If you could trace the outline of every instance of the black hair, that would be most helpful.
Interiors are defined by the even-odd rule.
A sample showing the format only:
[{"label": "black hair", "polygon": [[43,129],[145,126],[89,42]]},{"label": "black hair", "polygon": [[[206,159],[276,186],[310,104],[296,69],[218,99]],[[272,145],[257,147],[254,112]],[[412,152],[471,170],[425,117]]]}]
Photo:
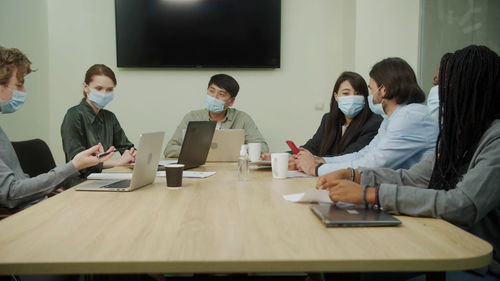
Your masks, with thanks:
[{"label": "black hair", "polygon": [[226,74],[217,74],[213,76],[212,76],[208,84],[208,87],[213,84],[220,88],[221,88],[227,91],[231,96],[233,98],[237,96],[239,89],[239,85],[236,80],[232,77]]},{"label": "black hair", "polygon": [[482,136],[494,120],[500,118],[500,57],[494,52],[484,46],[471,45],[452,54],[446,54],[441,60],[439,78],[439,117],[440,131],[436,145],[436,160],[428,188],[449,190],[455,188],[472,157]]},{"label": "black hair", "polygon": [[[367,83],[359,73],[345,71],[338,77],[333,90],[330,106],[330,110],[323,138],[321,141],[318,156],[324,156],[330,153],[333,144],[335,154],[339,154],[343,152],[356,134],[371,116],[372,114],[367,101],[368,92]],[[339,108],[334,96],[336,92],[338,95],[340,84],[348,80],[355,92],[364,96],[365,102],[365,106],[362,111],[355,116],[342,136],[342,127],[346,122],[345,116]]]},{"label": "black hair", "polygon": [[406,61],[397,57],[387,58],[375,64],[372,68],[369,74],[370,77],[375,80],[378,86],[383,85],[386,89],[385,99],[395,99],[396,103],[400,104],[421,103],[425,101],[425,95],[423,91],[418,85],[414,71]]}]

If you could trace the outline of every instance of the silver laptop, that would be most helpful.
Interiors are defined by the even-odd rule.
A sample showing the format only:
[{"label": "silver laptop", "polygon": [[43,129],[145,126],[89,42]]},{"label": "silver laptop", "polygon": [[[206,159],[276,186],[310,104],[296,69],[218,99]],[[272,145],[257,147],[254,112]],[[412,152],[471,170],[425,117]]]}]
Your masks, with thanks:
[{"label": "silver laptop", "polygon": [[86,191],[132,191],[147,185],[153,183],[156,177],[156,172],[162,148],[162,145],[165,132],[156,132],[154,133],[147,133],[141,134],[136,156],[136,160],[133,171],[131,180],[99,180],[78,186],[75,190]]},{"label": "silver laptop", "polygon": [[312,212],[328,227],[350,227],[357,226],[361,227],[368,226],[396,226],[401,224],[401,221],[389,214],[380,210],[376,210],[357,206],[351,206],[343,207],[332,204],[319,204],[310,206]]},{"label": "silver laptop", "polygon": [[238,160],[241,147],[245,140],[245,129],[223,129],[221,130],[215,130],[210,149],[207,157],[207,161],[214,162],[237,162]]}]

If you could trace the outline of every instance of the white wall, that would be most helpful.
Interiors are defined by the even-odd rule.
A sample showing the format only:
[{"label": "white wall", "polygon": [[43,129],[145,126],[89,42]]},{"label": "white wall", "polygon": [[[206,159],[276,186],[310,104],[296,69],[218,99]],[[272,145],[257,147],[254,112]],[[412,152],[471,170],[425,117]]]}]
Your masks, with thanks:
[{"label": "white wall", "polygon": [[[67,109],[78,103],[82,95],[82,83],[86,69],[95,63],[103,63],[111,67],[116,73],[118,81],[115,98],[109,107],[117,116],[130,139],[136,143],[141,132],[163,130],[167,133],[166,142],[184,114],[190,110],[202,108],[208,80],[211,75],[223,72],[234,76],[240,84],[241,89],[234,106],[251,114],[273,151],[287,150],[284,140],[291,139],[301,145],[314,133],[324,112],[328,111],[332,88],[336,78],[344,70],[356,70],[366,77],[370,68],[378,59],[389,56],[402,56],[413,66],[417,66],[418,44],[418,0],[393,1],[345,0],[282,0],[282,55],[281,68],[274,70],[202,69],[117,69],[114,21],[114,0],[53,0],[47,1],[31,0],[1,0],[0,7],[2,22],[0,43],[8,47],[16,46],[27,53],[40,71],[27,77],[28,92],[33,92],[22,111],[7,120],[3,115],[1,125],[9,136],[29,138],[41,136],[48,141],[59,165],[64,162],[60,134],[60,125]],[[365,43],[374,37],[373,31],[386,29],[389,34],[376,48]],[[3,23],[17,21],[20,34],[5,42],[7,29]],[[14,10],[24,10],[33,15],[27,23],[19,22]],[[380,12],[387,9],[392,15],[395,8],[398,16],[389,16]],[[31,118],[20,118],[29,110]],[[379,20],[374,21],[373,11],[377,12]],[[40,125],[36,126],[32,123],[34,118]],[[37,95],[36,103],[30,98]],[[42,54],[33,53],[33,49]]]},{"label": "white wall", "polygon": [[41,138],[50,144],[51,138],[49,131],[49,84],[47,23],[47,0],[1,0],[0,5],[0,45],[6,47],[17,47],[27,54],[32,63],[32,68],[39,70],[29,75],[25,82],[25,86],[28,96],[25,105],[17,112],[13,114],[0,114],[0,125],[9,137],[11,141],[21,140],[25,140],[33,138]]},{"label": "white wall", "polygon": [[355,54],[355,71],[361,74],[365,79],[369,79],[369,72],[374,64],[383,59],[389,57],[400,57],[407,61],[417,75],[419,72],[418,66],[420,1],[416,0],[357,0],[356,11]]}]

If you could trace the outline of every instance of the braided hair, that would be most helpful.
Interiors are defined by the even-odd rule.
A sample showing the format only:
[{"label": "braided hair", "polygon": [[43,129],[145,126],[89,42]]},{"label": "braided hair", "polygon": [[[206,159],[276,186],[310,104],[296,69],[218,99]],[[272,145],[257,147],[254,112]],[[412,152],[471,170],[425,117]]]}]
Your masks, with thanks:
[{"label": "braided hair", "polygon": [[471,45],[452,54],[445,54],[440,62],[439,85],[439,127],[440,131],[436,145],[436,159],[429,185],[429,188],[446,190],[453,189],[460,180],[463,170],[470,161],[482,136],[494,120],[500,118],[500,57],[494,52],[484,46]]}]

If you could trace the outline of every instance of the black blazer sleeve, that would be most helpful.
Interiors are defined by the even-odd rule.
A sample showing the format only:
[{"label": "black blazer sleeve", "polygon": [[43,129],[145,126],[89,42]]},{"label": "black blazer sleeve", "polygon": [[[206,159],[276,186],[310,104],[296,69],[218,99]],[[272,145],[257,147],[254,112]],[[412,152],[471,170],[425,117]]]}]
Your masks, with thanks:
[{"label": "black blazer sleeve", "polygon": [[384,118],[377,114],[372,114],[370,118],[366,121],[365,125],[361,129],[357,138],[353,138],[351,142],[341,154],[345,154],[359,151],[360,150],[370,143],[373,138],[377,135],[380,125]]},{"label": "black blazer sleeve", "polygon": [[320,126],[319,127],[316,132],[311,139],[308,140],[302,147],[310,151],[313,155],[317,155],[319,153],[322,137],[323,139],[324,135],[329,114],[330,113],[327,113],[323,115]]}]

